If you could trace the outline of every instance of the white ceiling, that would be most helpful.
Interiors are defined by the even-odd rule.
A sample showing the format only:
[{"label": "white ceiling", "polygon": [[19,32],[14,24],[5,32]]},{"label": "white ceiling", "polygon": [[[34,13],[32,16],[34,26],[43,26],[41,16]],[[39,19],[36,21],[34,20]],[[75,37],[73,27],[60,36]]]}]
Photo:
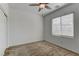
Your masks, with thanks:
[{"label": "white ceiling", "polygon": [[[47,5],[50,6],[51,9],[43,9],[42,11],[38,12],[38,7],[33,6],[29,6],[30,3],[10,3],[9,6],[11,8],[20,10],[25,11],[32,12],[33,13],[45,15],[51,12],[52,12],[57,9],[62,7],[68,3],[51,3]],[[58,8],[55,6],[60,6]]]}]

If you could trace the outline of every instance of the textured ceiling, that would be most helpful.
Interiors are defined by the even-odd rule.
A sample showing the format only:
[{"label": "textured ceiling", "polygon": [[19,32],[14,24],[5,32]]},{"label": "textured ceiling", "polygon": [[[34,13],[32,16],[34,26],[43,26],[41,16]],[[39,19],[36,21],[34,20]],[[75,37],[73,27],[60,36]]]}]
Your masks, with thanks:
[{"label": "textured ceiling", "polygon": [[57,9],[62,7],[68,3],[49,3],[48,6],[50,6],[51,9],[43,9],[42,11],[38,12],[38,7],[34,6],[29,6],[30,3],[10,3],[9,6],[11,8],[20,10],[25,11],[26,11],[38,14],[45,15],[56,10]]}]

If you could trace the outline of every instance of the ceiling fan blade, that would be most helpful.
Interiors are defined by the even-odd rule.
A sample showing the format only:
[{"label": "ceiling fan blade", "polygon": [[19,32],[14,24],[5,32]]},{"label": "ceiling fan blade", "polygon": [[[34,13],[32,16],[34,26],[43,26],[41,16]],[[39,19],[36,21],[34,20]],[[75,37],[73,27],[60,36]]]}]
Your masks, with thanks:
[{"label": "ceiling fan blade", "polygon": [[39,6],[39,4],[31,4],[28,6]]},{"label": "ceiling fan blade", "polygon": [[55,7],[55,8],[59,8],[61,6],[58,5],[56,6]]},{"label": "ceiling fan blade", "polygon": [[42,4],[49,4],[47,3],[39,3]]},{"label": "ceiling fan blade", "polygon": [[45,6],[45,8],[50,9],[52,9],[48,6]]},{"label": "ceiling fan blade", "polygon": [[38,11],[40,12],[42,9],[40,7]]}]

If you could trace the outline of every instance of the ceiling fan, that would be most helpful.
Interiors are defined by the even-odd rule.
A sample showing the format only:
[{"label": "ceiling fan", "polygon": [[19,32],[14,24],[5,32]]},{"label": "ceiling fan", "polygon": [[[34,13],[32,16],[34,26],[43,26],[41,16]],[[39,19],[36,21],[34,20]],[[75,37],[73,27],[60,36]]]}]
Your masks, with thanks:
[{"label": "ceiling fan", "polygon": [[28,5],[31,6],[38,6],[39,10],[38,9],[39,13],[41,10],[46,8],[47,9],[51,9],[48,5],[48,3],[35,3],[33,4]]}]

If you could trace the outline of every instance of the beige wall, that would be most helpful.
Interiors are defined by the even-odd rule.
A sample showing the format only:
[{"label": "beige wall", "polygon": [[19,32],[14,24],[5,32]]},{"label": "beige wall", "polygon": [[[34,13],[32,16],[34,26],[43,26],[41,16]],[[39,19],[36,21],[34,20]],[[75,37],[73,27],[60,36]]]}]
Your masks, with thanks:
[{"label": "beige wall", "polygon": [[[44,39],[50,42],[58,45],[65,48],[73,51],[79,53],[79,5],[77,2],[76,4],[72,4],[68,6],[62,8],[56,11],[49,14],[44,17]],[[53,36],[52,33],[52,23],[51,19],[53,19],[55,17],[61,16],[68,13],[72,13],[70,12],[74,12],[74,38],[63,37]]]},{"label": "beige wall", "polygon": [[26,10],[24,11],[23,9],[23,12],[21,8],[21,10],[12,8],[8,9],[10,10],[9,15],[10,13],[8,28],[8,33],[9,31],[8,36],[8,40],[9,38],[8,43],[8,45],[11,46],[15,45],[24,44],[37,41],[43,40],[43,21],[42,16],[39,15],[28,11]]}]

